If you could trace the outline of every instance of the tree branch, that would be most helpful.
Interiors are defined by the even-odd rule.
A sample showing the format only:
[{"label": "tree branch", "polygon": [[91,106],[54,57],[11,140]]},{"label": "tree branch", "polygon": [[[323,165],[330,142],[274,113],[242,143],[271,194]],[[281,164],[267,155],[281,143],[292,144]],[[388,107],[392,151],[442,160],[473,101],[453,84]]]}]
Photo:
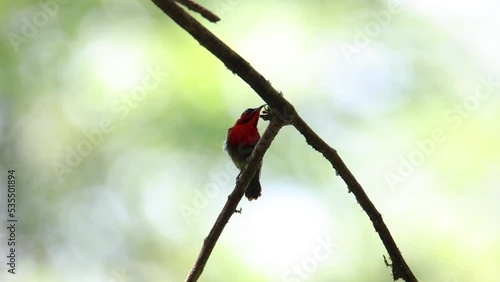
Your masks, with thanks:
[{"label": "tree branch", "polygon": [[243,196],[248,185],[258,169],[265,153],[281,128],[284,124],[277,118],[272,118],[270,123],[263,134],[252,153],[246,166],[241,172],[240,176],[237,181],[234,189],[228,197],[227,201],[211,230],[207,237],[205,239],[198,257],[186,279],[185,282],[193,282],[198,280],[210,256],[213,249],[225,226],[233,214],[238,211],[236,209]]},{"label": "tree branch", "polygon": [[280,112],[285,114],[291,119],[295,113],[293,106],[278,93],[263,76],[259,73],[245,60],[238,54],[231,49],[223,42],[176,4],[170,0],[151,0],[156,5],[173,20],[190,34],[203,46],[225,64],[228,69],[242,78],[261,97],[274,112]]},{"label": "tree branch", "polygon": [[[335,150],[320,138],[299,116],[292,105],[277,91],[272,87],[270,83],[245,60],[183,10],[170,0],[152,0],[159,8],[190,34],[203,46],[223,62],[227,68],[239,76],[263,99],[282,122],[292,124],[306,139],[307,143],[324,156],[329,161],[340,177],[344,180],[348,187],[371,220],[375,229],[382,241],[391,259],[392,274],[395,281],[400,278],[406,281],[418,281],[405,261],[381,216],[360,185]],[[220,220],[225,224],[231,215],[227,219],[219,217],[216,223]],[[185,281],[195,281],[199,275],[192,280]],[[207,256],[201,268],[205,265]],[[243,196],[242,191],[239,200]],[[236,208],[236,204],[230,213]],[[209,253],[213,248],[212,244]]]},{"label": "tree branch", "polygon": [[354,194],[359,204],[367,214],[372,222],[376,231],[381,239],[388,253],[392,262],[392,274],[395,281],[400,278],[406,281],[417,281],[417,280],[401,254],[396,244],[383,220],[381,215],[376,208],[354,176],[347,167],[334,148],[332,148],[313,131],[300,117],[296,117],[293,124],[296,129],[305,137],[307,143],[324,156],[332,165],[336,172],[344,181],[347,185],[350,192]]}]

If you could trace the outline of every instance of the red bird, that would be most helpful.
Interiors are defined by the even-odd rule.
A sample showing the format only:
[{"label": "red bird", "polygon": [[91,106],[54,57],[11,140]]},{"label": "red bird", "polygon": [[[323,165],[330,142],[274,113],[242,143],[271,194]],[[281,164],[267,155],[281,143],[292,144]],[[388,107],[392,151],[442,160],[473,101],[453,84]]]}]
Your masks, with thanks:
[{"label": "red bird", "polygon": [[[260,138],[257,126],[260,115],[260,110],[266,105],[263,105],[257,108],[249,108],[244,111],[233,127],[229,128],[225,145],[225,149],[228,153],[237,168],[241,171],[245,166],[256,145]],[[250,200],[257,199],[261,194],[261,186],[259,180],[262,163],[260,163],[259,167],[249,184],[245,192],[245,196]]]}]

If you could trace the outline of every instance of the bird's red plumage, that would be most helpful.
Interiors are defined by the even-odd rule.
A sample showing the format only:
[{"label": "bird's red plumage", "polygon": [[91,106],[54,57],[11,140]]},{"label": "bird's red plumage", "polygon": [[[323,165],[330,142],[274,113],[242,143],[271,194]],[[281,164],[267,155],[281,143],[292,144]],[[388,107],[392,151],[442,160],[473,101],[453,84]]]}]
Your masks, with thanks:
[{"label": "bird's red plumage", "polygon": [[[234,126],[228,129],[228,133],[226,141],[226,146],[225,148],[238,169],[242,170],[246,164],[248,158],[251,154],[260,137],[257,127],[257,125],[260,115],[261,107],[254,109],[247,109],[236,122]],[[261,195],[261,189],[259,181],[260,173],[260,167],[248,187],[245,194],[249,200],[256,199]]]},{"label": "bird's red plumage", "polygon": [[233,146],[237,146],[241,144],[255,145],[260,138],[260,136],[256,127],[252,125],[247,123],[248,124],[236,124],[228,130],[227,142]]}]

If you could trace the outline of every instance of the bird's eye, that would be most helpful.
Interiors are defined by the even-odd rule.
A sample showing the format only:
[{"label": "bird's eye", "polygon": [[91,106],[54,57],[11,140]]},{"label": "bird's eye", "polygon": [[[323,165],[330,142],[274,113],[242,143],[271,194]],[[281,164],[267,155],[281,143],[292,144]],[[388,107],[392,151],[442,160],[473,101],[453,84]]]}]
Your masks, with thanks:
[{"label": "bird's eye", "polygon": [[248,108],[250,109],[246,109],[244,112],[244,114],[248,114],[253,111],[251,110],[253,109]]}]

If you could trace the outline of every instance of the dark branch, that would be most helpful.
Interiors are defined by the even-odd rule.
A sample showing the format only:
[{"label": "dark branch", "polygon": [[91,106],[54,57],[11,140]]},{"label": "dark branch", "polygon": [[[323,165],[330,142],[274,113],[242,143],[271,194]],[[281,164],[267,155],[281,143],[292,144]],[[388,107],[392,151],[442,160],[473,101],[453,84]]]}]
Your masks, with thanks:
[{"label": "dark branch", "polygon": [[[346,183],[350,192],[354,194],[358,202],[368,215],[388,252],[392,263],[392,272],[394,280],[401,278],[407,281],[418,281],[405,261],[381,216],[360,185],[335,150],[326,143],[300,118],[291,104],[277,91],[271,85],[268,81],[240,56],[183,10],[169,0],[152,0],[155,4],[178,24],[189,33],[203,46],[223,62],[227,68],[242,78],[270,107],[283,123],[291,123],[306,139],[307,143],[323,155],[332,165],[336,172]],[[234,213],[237,203],[229,210],[230,214]]]},{"label": "dark branch", "polygon": [[294,121],[293,125],[305,138],[307,143],[320,153],[330,162],[337,173],[344,181],[347,185],[350,192],[354,194],[359,204],[367,214],[372,222],[374,227],[377,232],[390,256],[394,281],[400,278],[406,281],[417,281],[417,280],[401,254],[396,244],[383,220],[381,215],[378,211],[354,176],[347,167],[334,148],[332,148],[315,133],[301,118],[297,116]]},{"label": "dark branch", "polygon": [[186,279],[185,282],[192,282],[197,281],[204,269],[213,249],[225,226],[231,217],[235,212],[237,207],[243,196],[248,185],[258,169],[265,153],[281,128],[284,124],[278,119],[271,119],[270,123],[266,129],[251,155],[245,168],[242,170],[235,187],[231,194],[229,195],[226,203],[207,237],[205,239],[201,250],[196,261]]}]

